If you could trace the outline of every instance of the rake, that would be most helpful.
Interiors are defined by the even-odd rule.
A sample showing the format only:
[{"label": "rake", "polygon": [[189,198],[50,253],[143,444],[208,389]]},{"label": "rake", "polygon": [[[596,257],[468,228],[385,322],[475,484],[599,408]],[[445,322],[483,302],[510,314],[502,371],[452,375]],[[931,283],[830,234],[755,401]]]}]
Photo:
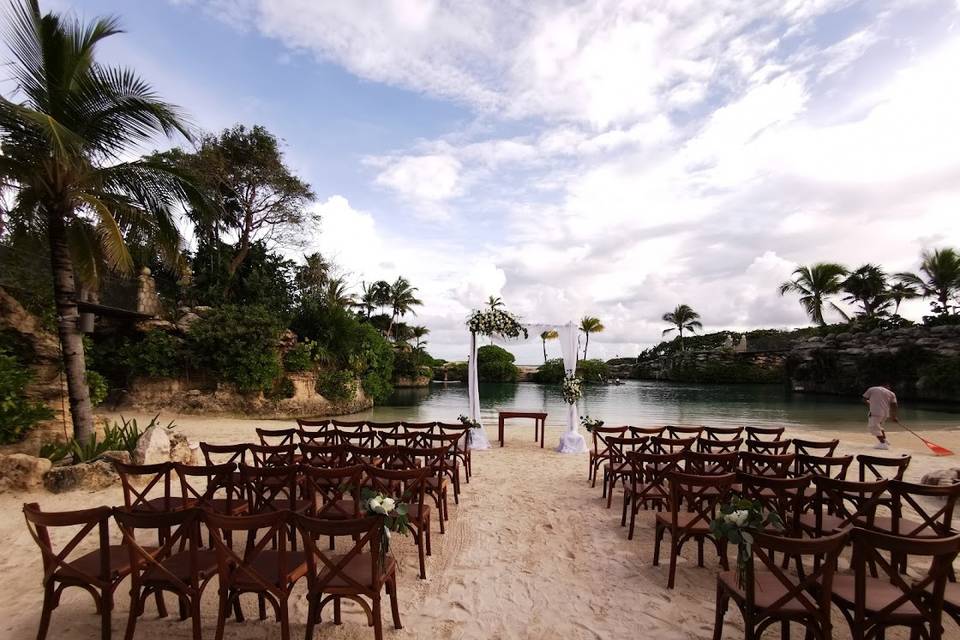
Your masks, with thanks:
[{"label": "rake", "polygon": [[922,441],[931,451],[936,456],[946,456],[955,455],[952,451],[942,446],[932,442],[924,438],[903,424],[898,422],[901,427]]}]

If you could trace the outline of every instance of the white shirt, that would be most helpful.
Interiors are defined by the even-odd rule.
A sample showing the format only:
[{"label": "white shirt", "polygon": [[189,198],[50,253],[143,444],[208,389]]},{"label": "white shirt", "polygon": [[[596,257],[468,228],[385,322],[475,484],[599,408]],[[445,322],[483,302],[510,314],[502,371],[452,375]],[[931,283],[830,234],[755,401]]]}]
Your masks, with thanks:
[{"label": "white shirt", "polygon": [[887,418],[890,416],[890,406],[897,403],[896,395],[888,389],[879,386],[875,386],[866,390],[862,397],[869,402],[869,412],[872,417]]}]

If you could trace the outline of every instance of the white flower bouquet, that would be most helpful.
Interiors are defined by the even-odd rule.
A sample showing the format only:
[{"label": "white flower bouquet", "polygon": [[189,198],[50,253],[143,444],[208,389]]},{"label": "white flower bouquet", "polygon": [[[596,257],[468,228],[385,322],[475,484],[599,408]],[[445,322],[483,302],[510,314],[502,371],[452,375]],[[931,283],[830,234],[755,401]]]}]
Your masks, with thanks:
[{"label": "white flower bouquet", "polygon": [[381,562],[385,559],[390,547],[391,532],[396,532],[405,535],[409,532],[408,505],[403,502],[399,502],[392,497],[375,491],[369,488],[364,488],[361,497],[361,508],[367,516],[382,516],[384,520],[384,526],[381,539],[380,550]]},{"label": "white flower bouquet", "polygon": [[480,335],[488,336],[497,335],[507,338],[518,338],[522,336],[525,340],[529,337],[527,329],[523,326],[518,317],[511,313],[501,309],[482,311],[476,310],[471,313],[466,324],[471,332]]},{"label": "white flower bouquet", "polygon": [[752,546],[754,541],[753,532],[767,528],[782,529],[783,523],[778,513],[770,511],[765,513],[762,504],[758,501],[736,496],[728,504],[721,506],[719,514],[710,524],[710,529],[716,540],[725,539],[738,547],[737,574],[738,585],[743,588],[749,578],[748,571],[752,564]]},{"label": "white flower bouquet", "polygon": [[583,426],[586,431],[591,432],[594,428],[602,426],[604,423],[604,421],[599,419],[593,419],[588,415],[586,416],[580,416],[580,422],[581,426]]},{"label": "white flower bouquet", "polygon": [[464,425],[469,427],[472,429],[478,429],[482,426],[479,422],[471,419],[465,415],[462,414],[458,416],[458,420]]},{"label": "white flower bouquet", "polygon": [[570,374],[565,377],[562,384],[562,393],[565,401],[569,404],[574,405],[582,396],[582,380],[574,375]]}]

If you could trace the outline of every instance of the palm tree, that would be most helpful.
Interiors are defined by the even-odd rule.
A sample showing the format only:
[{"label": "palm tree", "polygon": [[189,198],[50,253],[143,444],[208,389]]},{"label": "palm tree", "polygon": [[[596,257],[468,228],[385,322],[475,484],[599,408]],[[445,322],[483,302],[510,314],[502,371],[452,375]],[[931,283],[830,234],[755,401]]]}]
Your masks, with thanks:
[{"label": "palm tree", "polygon": [[412,287],[409,281],[401,276],[390,286],[390,304],[392,308],[391,324],[386,335],[391,336],[392,328],[399,318],[403,317],[408,313],[416,314],[412,307],[423,305],[422,301],[415,296],[416,287]]},{"label": "palm tree", "polygon": [[[810,266],[798,266],[794,271],[792,280],[782,283],[779,288],[780,294],[784,295],[788,292],[795,292],[800,294],[800,302],[812,321],[822,326],[826,326],[823,312],[828,296],[838,294],[842,289],[843,278],[847,273],[846,268],[841,265],[833,263],[817,263]],[[847,316],[835,303],[830,302],[831,306],[842,315]]]},{"label": "palm tree", "polygon": [[365,281],[362,284],[362,293],[357,304],[363,316],[364,317],[369,320],[373,311],[377,306],[376,292],[373,286],[368,287]]},{"label": "palm tree", "polygon": [[920,293],[918,292],[916,287],[908,282],[896,282],[890,285],[888,291],[889,298],[894,302],[894,315],[899,315],[899,307],[904,300],[915,299],[920,297]]},{"label": "palm tree", "polygon": [[667,313],[662,316],[662,320],[673,325],[675,325],[661,332],[664,336],[673,331],[678,331],[681,350],[684,350],[683,337],[683,331],[686,330],[692,333],[699,329],[702,329],[702,324],[699,319],[700,315],[689,306],[685,304],[680,304],[675,308],[673,312]]},{"label": "palm tree", "polygon": [[412,329],[412,336],[415,340],[415,349],[419,350],[422,346],[428,343],[422,339],[430,333],[429,329],[423,326],[413,326]]},{"label": "palm tree", "polygon": [[503,307],[504,305],[503,299],[499,297],[489,296],[487,303],[488,308],[492,311]]},{"label": "palm tree", "polygon": [[548,362],[547,361],[546,341],[556,339],[560,336],[556,330],[548,330],[541,333],[540,336],[543,346],[544,363]]},{"label": "palm tree", "polygon": [[848,303],[861,305],[861,315],[866,318],[872,318],[886,313],[891,301],[887,284],[887,277],[884,271],[878,265],[866,264],[849,273],[842,283],[843,290],[846,294],[843,299]]},{"label": "palm tree", "polygon": [[922,255],[920,274],[906,273],[900,273],[896,275],[899,280],[916,288],[924,298],[934,298],[932,305],[933,311],[941,315],[949,315],[951,311],[951,303],[953,299],[960,291],[960,252],[952,248],[944,248],[931,251],[925,251]]},{"label": "palm tree", "polygon": [[587,360],[587,352],[589,344],[589,337],[591,333],[597,333],[601,332],[606,328],[597,317],[584,316],[581,320],[579,328],[586,336],[584,348],[584,360]]},{"label": "palm tree", "polygon": [[323,298],[327,306],[347,308],[354,306],[355,302],[354,295],[347,290],[347,285],[345,279],[341,277],[337,277],[328,279],[322,291]]},{"label": "palm tree", "polygon": [[102,267],[128,273],[135,266],[125,242],[125,234],[136,233],[171,263],[179,260],[179,235],[170,210],[177,201],[188,200],[201,207],[203,203],[176,171],[152,160],[124,160],[137,148],[154,140],[157,134],[190,136],[177,108],[160,100],[149,85],[130,70],[97,64],[95,56],[99,43],[121,31],[115,18],[99,18],[87,24],[40,11],[37,0],[22,0],[11,5],[10,23],[3,37],[12,55],[10,68],[16,87],[14,95],[0,98],[0,183],[12,189],[14,200],[10,218],[44,229],[50,246],[55,305],[75,438],[85,442],[93,436],[93,421],[82,338],[78,328],[77,279],[95,286]]}]

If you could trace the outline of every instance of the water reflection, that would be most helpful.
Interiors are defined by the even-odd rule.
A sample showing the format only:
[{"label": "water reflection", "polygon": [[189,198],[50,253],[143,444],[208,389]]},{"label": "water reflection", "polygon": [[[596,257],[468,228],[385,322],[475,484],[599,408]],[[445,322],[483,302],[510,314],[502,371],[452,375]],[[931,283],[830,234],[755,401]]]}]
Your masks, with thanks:
[{"label": "water reflection", "polygon": [[[602,419],[609,424],[654,424],[769,425],[773,424],[844,429],[865,429],[865,407],[854,398],[795,394],[778,385],[706,385],[627,381],[621,386],[586,386],[579,407],[580,414]],[[369,419],[386,421],[404,418],[414,420],[444,419],[453,420],[468,408],[466,385],[460,384],[436,384],[426,389],[401,389],[396,391],[387,404],[357,415]],[[559,387],[533,384],[485,384],[480,385],[481,411],[485,420],[495,419],[497,410],[506,409],[547,411],[550,425],[563,422],[566,408]],[[955,428],[960,426],[957,406],[917,405],[904,401],[900,414],[905,423],[916,428]]]}]

